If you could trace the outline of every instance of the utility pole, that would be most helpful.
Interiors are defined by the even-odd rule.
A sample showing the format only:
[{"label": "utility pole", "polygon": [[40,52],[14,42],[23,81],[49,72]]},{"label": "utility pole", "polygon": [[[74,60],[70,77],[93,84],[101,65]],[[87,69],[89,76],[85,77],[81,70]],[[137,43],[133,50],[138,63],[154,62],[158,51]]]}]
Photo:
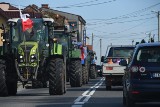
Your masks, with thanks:
[{"label": "utility pole", "polygon": [[158,19],[158,42],[160,42],[160,11],[157,12],[153,11],[151,12],[157,13],[158,17],[157,15]]},{"label": "utility pole", "polygon": [[[102,39],[100,39],[100,60],[102,55],[101,56],[102,49],[101,51],[102,47],[101,45]],[[100,61],[100,66],[101,64],[101,59]]]},{"label": "utility pole", "polygon": [[93,48],[93,32],[92,34],[92,50]]},{"label": "utility pole", "polygon": [[158,11],[158,42],[160,42],[160,16],[159,18],[160,14],[160,11]]}]

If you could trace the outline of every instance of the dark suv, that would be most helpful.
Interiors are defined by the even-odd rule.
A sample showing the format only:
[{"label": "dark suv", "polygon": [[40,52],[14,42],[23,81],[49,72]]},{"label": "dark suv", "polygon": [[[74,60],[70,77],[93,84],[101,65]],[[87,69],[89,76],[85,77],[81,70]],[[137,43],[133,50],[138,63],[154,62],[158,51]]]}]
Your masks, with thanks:
[{"label": "dark suv", "polygon": [[123,104],[127,106],[128,107],[134,107],[135,103],[138,102],[145,102],[160,101],[160,43],[156,42],[158,43],[144,43],[137,45],[135,49],[132,57],[128,65],[127,66],[127,62],[124,60],[120,62],[120,65],[126,65],[125,73],[123,77]]}]

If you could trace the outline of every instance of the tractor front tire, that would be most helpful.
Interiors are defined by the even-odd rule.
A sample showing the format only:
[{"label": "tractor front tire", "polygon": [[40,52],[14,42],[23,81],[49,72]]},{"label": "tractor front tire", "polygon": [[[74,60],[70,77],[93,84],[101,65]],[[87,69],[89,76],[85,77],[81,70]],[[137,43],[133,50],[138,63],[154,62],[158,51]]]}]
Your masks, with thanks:
[{"label": "tractor front tire", "polygon": [[70,83],[71,87],[81,87],[82,85],[82,68],[81,61],[79,60],[71,60],[70,65]]},{"label": "tractor front tire", "polygon": [[82,83],[85,84],[86,84],[86,76],[87,78],[86,73],[86,66],[84,65],[82,65]]},{"label": "tractor front tire", "polygon": [[0,96],[7,96],[8,94],[7,86],[6,82],[5,69],[5,61],[4,60],[0,60]]},{"label": "tractor front tire", "polygon": [[90,78],[92,79],[96,79],[97,77],[96,66],[94,65],[90,65]]},{"label": "tractor front tire", "polygon": [[48,68],[49,78],[49,94],[52,95],[61,95],[65,93],[65,82],[64,78],[65,74],[64,68],[65,66],[63,60],[64,59],[58,58],[54,58],[56,59],[51,59],[48,65],[48,66],[47,70]]}]

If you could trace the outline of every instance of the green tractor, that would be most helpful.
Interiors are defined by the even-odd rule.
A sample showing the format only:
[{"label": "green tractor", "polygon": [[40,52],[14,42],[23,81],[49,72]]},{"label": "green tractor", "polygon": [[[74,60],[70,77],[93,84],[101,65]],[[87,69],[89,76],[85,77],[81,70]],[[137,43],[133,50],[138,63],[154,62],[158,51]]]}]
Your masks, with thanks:
[{"label": "green tractor", "polygon": [[9,19],[8,23],[10,27],[10,34],[4,33],[3,37],[4,39],[4,43],[3,47],[1,47],[3,51],[0,57],[0,83],[0,96],[12,95],[16,95],[17,89],[17,82],[18,80],[22,82],[23,86],[27,85],[26,84],[31,82],[33,88],[38,87],[47,87],[47,81],[49,81],[49,94],[52,95],[61,95],[65,93],[66,91],[66,67],[65,69],[66,63],[66,51],[65,47],[61,44],[57,43],[55,38],[54,35],[54,20],[50,18],[35,18],[31,19],[33,23],[33,27],[23,32],[22,29],[22,20],[17,18]]},{"label": "green tractor", "polygon": [[89,50],[87,58],[88,62],[89,70],[89,77],[92,79],[96,79],[98,74],[96,68],[96,62],[97,58],[96,54],[93,50]]},{"label": "green tractor", "polygon": [[75,28],[71,27],[72,28],[70,32],[68,32],[69,42],[68,41],[69,45],[69,51],[67,63],[69,64],[68,70],[67,70],[69,75],[69,79],[71,87],[81,87],[83,83],[84,84],[87,84],[89,80],[88,66],[87,55],[88,53],[87,48],[84,43],[83,45],[82,42],[83,41],[85,41],[84,38],[85,38],[84,36],[82,41],[77,39],[75,36],[79,37],[78,36],[79,32],[78,31],[74,31],[74,29]]},{"label": "green tractor", "polygon": [[82,85],[82,71],[81,56],[81,51],[80,46],[76,41],[75,43],[72,39],[72,35],[73,37],[72,33],[69,33],[69,40],[68,38],[69,42],[68,41],[69,45],[68,58],[67,60],[68,66],[68,71],[67,69],[68,74],[71,87],[81,87]]},{"label": "green tractor", "polygon": [[78,32],[77,31],[69,30],[70,29],[69,26],[55,26],[54,34],[56,39],[57,39],[57,42],[65,46],[66,51],[67,55],[66,62],[67,62],[66,67],[67,72],[66,81],[69,82],[70,82],[71,87],[81,87],[82,85],[82,70],[81,57],[81,53],[80,44],[78,42],[74,42],[73,39]]}]

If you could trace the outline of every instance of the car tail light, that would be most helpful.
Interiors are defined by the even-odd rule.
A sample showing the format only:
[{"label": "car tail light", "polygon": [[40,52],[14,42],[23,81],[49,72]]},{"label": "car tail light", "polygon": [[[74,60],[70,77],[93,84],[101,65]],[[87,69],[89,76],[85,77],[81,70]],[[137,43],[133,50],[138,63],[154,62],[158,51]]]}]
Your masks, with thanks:
[{"label": "car tail light", "polygon": [[106,67],[106,70],[113,70],[113,67]]},{"label": "car tail light", "polygon": [[138,67],[136,66],[132,66],[131,69],[132,72],[138,72]]},{"label": "car tail light", "polygon": [[142,74],[143,73],[145,72],[145,67],[140,67],[139,70]]},{"label": "car tail light", "polygon": [[141,92],[137,91],[133,91],[130,93],[135,94],[139,94]]}]

